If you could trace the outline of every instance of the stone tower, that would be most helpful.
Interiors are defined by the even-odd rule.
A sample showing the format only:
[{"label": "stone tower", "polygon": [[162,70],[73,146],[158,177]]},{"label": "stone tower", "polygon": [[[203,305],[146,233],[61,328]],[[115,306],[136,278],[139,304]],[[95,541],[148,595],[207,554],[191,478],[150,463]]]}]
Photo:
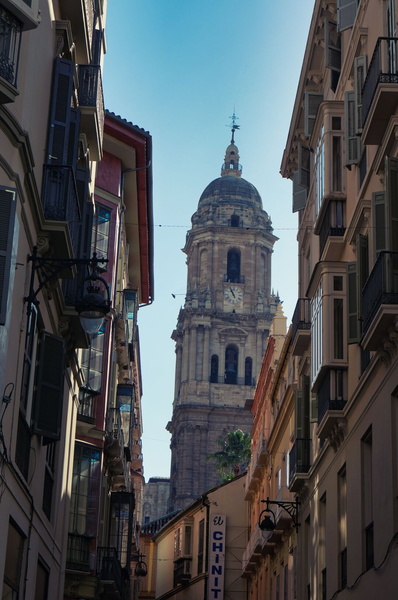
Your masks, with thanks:
[{"label": "stone tower", "polygon": [[256,377],[259,373],[271,322],[279,300],[271,294],[271,257],[276,239],[268,214],[263,210],[261,197],[253,185],[241,177],[242,169],[234,136],[237,127],[233,124],[231,142],[226,151],[220,177],[211,182],[201,195],[183,251],[187,254],[187,292],[184,306],[180,311],[172,338],[176,343],[175,390],[172,419],[166,427],[172,435],[171,444],[170,509],[182,508],[219,482],[219,474],[215,471],[213,462],[207,460],[207,455],[221,448],[216,441],[237,428],[250,432],[252,421],[250,410],[245,410],[245,402],[253,398]]}]

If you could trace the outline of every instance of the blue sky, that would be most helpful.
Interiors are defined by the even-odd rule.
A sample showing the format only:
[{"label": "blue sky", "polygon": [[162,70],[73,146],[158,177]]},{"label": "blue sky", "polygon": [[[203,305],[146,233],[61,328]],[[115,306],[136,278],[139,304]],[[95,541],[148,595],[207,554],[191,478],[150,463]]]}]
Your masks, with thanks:
[{"label": "blue sky", "polygon": [[284,180],[279,173],[299,77],[314,1],[224,0],[115,0],[108,3],[106,30],[107,53],[105,59],[103,84],[106,108],[150,132],[153,138],[155,274],[155,302],[139,311],[138,319],[140,333],[143,388],[144,435],[143,444],[145,477],[169,476],[170,458],[169,445],[170,437],[165,428],[171,417],[174,388],[175,352],[171,334],[176,324],[179,309],[183,305],[186,286],[185,256],[181,250],[201,193],[210,181],[218,177],[226,148],[230,141],[229,118],[235,110],[241,130],[235,135],[244,177],[258,189],[279,241],[275,243],[272,267],[272,285],[283,301],[285,313],[290,323],[297,297],[297,216],[291,213],[291,182]]}]

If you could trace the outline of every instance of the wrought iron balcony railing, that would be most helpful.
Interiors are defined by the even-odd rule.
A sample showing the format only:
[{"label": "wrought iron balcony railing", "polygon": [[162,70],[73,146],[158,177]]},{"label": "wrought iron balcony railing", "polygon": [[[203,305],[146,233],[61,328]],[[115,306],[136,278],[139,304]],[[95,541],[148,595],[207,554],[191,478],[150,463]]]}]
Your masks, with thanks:
[{"label": "wrought iron balcony railing", "polygon": [[[78,69],[79,77],[79,85],[78,92],[79,106],[93,108],[98,121],[96,126],[90,129],[89,134],[93,128],[99,137],[98,146],[102,149],[103,140],[104,118],[105,114],[101,70],[100,65],[79,65]],[[84,111],[82,111],[82,125],[84,128],[85,118]]]},{"label": "wrought iron balcony railing", "polygon": [[66,222],[68,227],[73,249],[74,255],[77,255],[80,228],[81,224],[81,216],[75,177],[74,171],[71,166],[61,165],[44,165],[42,193],[42,203],[45,220],[61,221]]},{"label": "wrought iron balcony railing", "polygon": [[296,305],[292,319],[292,339],[294,339],[296,334],[300,330],[305,330],[307,331],[311,329],[311,313],[310,298],[299,298]]},{"label": "wrought iron balcony railing", "polygon": [[398,252],[381,251],[363,289],[362,303],[363,315],[363,331],[365,334],[372,322],[380,306],[384,304],[389,305],[394,305],[398,304]]},{"label": "wrought iron balcony railing", "polygon": [[342,411],[347,401],[343,391],[344,387],[343,382],[344,381],[343,370],[330,368],[327,372],[323,381],[319,388],[317,396],[318,400],[318,422],[320,424],[327,411]]},{"label": "wrought iron balcony railing", "polygon": [[320,251],[320,255],[322,255],[323,251],[330,236],[336,237],[340,237],[344,236],[346,227],[342,224],[345,222],[345,200],[330,200],[324,216],[322,224],[319,231]]},{"label": "wrought iron balcony railing", "polygon": [[0,28],[1,34],[0,57],[0,76],[13,86],[17,88],[17,77],[19,56],[22,25],[20,21],[14,17],[14,15],[4,8],[0,6]]},{"label": "wrought iron balcony railing", "polygon": [[115,586],[123,599],[124,597],[125,583],[124,581],[122,567],[118,555],[117,549],[113,547],[98,547],[97,552],[97,577],[103,582],[113,582]]},{"label": "wrought iron balcony railing", "polygon": [[398,84],[398,71],[397,67],[398,61],[398,45],[397,47],[398,38],[394,37],[380,37],[377,41],[362,90],[362,99],[363,121],[365,125],[378,85],[381,84]]},{"label": "wrought iron balcony railing", "polygon": [[67,553],[66,560],[66,568],[71,570],[86,571],[90,571],[90,550],[93,538],[78,534],[68,533]]},{"label": "wrought iron balcony railing", "polygon": [[292,448],[289,454],[289,486],[292,482],[294,477],[298,474],[303,474],[308,473],[311,465],[310,464],[311,439],[303,438],[296,438]]}]

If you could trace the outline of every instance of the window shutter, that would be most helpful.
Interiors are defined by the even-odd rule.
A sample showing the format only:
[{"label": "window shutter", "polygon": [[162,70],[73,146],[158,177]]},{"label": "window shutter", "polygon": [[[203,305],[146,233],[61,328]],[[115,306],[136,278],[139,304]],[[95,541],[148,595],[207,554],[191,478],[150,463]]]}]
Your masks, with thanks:
[{"label": "window shutter", "polygon": [[303,438],[303,429],[304,425],[303,420],[303,409],[302,411],[303,397],[302,390],[297,389],[295,393],[295,430],[296,438]]},{"label": "window shutter", "polygon": [[68,133],[68,146],[67,151],[66,164],[71,166],[75,168],[77,163],[78,157],[78,147],[80,128],[80,118],[81,114],[79,109],[72,108],[70,111],[70,121]]},{"label": "window shutter", "polygon": [[297,212],[305,208],[306,203],[308,194],[308,188],[300,185],[299,180],[299,173],[297,170],[293,175],[293,204],[292,213]]},{"label": "window shutter", "polygon": [[313,131],[314,125],[318,110],[319,106],[323,100],[323,94],[319,93],[309,92],[304,92],[304,132],[307,137],[311,137]]},{"label": "window shutter", "polygon": [[33,415],[33,431],[38,434],[55,441],[60,440],[62,415],[64,383],[65,353],[65,347],[64,340],[49,333],[43,332],[40,344],[37,371],[35,397]]},{"label": "window shutter", "polygon": [[341,67],[341,42],[339,32],[338,34],[336,23],[333,22],[326,19],[325,22],[325,54],[324,59],[325,67],[333,70],[340,73]]},{"label": "window shutter", "polygon": [[342,31],[352,27],[356,16],[357,8],[357,0],[338,0],[337,4],[337,8],[338,26],[337,24],[338,31]]},{"label": "window shutter", "polygon": [[357,297],[358,315],[361,320],[362,316],[362,293],[363,289],[368,277],[369,273],[368,239],[366,235],[358,234],[356,243],[357,253]]},{"label": "window shutter", "polygon": [[316,393],[312,392],[310,394],[310,422],[318,422],[318,398]]},{"label": "window shutter", "polygon": [[50,110],[47,150],[47,164],[61,165],[66,164],[68,152],[68,138],[71,115],[71,99],[73,87],[73,79],[75,66],[73,62],[57,57],[54,64]]},{"label": "window shutter", "polygon": [[358,309],[357,274],[357,262],[353,262],[347,264],[348,292],[348,343],[350,344],[359,342],[360,332],[358,313]]},{"label": "window shutter", "polygon": [[0,212],[1,216],[0,221],[0,325],[5,325],[7,313],[7,305],[11,264],[13,237],[16,207],[16,191],[4,188],[0,188]]},{"label": "window shutter", "polygon": [[398,159],[396,158],[386,157],[385,172],[386,181],[385,188],[386,189],[385,202],[386,232],[386,250],[398,251]]},{"label": "window shutter", "polygon": [[355,116],[356,112],[355,95],[354,91],[350,91],[345,93],[344,101],[345,105],[345,131],[346,153],[346,165],[356,164],[359,162],[360,150],[360,139],[356,133],[355,126]]},{"label": "window shutter", "polygon": [[310,151],[308,147],[299,144],[298,149],[298,171],[299,175],[298,177],[298,181],[300,185],[308,190],[310,186]]},{"label": "window shutter", "polygon": [[301,379],[302,391],[302,401],[303,419],[302,437],[308,440],[309,436],[310,402],[310,379],[308,375],[303,375]]},{"label": "window shutter", "polygon": [[372,218],[373,240],[373,244],[375,256],[376,258],[380,251],[386,250],[386,228],[385,205],[385,196],[384,192],[377,192],[372,194]]},{"label": "window shutter", "polygon": [[363,124],[362,119],[362,90],[366,76],[367,68],[367,58],[366,54],[361,56],[355,57],[354,62],[354,84],[355,106],[355,133],[361,133]]}]

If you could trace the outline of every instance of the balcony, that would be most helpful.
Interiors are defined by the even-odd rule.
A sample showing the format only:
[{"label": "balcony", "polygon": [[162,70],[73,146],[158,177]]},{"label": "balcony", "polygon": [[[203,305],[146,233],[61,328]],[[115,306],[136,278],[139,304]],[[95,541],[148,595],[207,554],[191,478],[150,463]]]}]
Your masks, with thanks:
[{"label": "balcony", "polygon": [[77,61],[83,64],[88,64],[91,59],[91,49],[96,20],[99,15],[99,0],[76,0],[72,2],[69,0],[60,0],[60,6],[61,14],[63,19],[70,21],[76,49]]},{"label": "balcony", "polygon": [[398,101],[398,77],[397,66],[398,62],[397,47],[398,38],[380,37],[377,41],[362,90],[363,130],[362,137],[363,143],[377,145],[381,143],[382,139],[390,118],[395,112]]},{"label": "balcony", "polygon": [[70,570],[89,572],[90,570],[90,553],[94,540],[95,539],[87,536],[69,533],[68,537],[66,563],[66,568]]},{"label": "balcony", "polygon": [[101,582],[103,587],[103,592],[101,596],[102,600],[127,600],[128,596],[129,586],[128,581],[123,571],[116,548],[112,547],[99,547],[97,550],[97,575]]},{"label": "balcony", "polygon": [[122,420],[119,408],[109,408],[107,414],[105,448],[106,464],[113,491],[117,491],[126,485],[126,473],[127,467],[126,463],[124,434],[122,428]]},{"label": "balcony", "polygon": [[289,454],[289,491],[295,493],[299,491],[303,483],[307,478],[310,467],[311,439],[301,438],[296,438],[295,442]]},{"label": "balcony", "polygon": [[248,544],[243,554],[242,561],[242,566],[243,576],[247,575],[255,571],[257,565],[260,561],[262,557],[263,553],[263,547],[265,543],[262,533],[260,529],[257,524],[256,524],[252,530]]},{"label": "balcony", "polygon": [[78,256],[78,246],[81,223],[81,217],[74,171],[71,166],[55,165],[45,165],[43,174],[42,197],[42,203],[44,215],[46,220],[45,229],[51,232],[52,244],[55,256],[68,257]]},{"label": "balcony", "polygon": [[101,159],[102,154],[104,123],[104,104],[101,71],[101,67],[97,65],[78,65],[79,80],[78,97],[81,116],[81,131],[85,133],[90,147],[90,152],[93,159],[97,161]]},{"label": "balcony", "polygon": [[340,259],[340,254],[343,247],[343,239],[346,229],[344,225],[345,219],[345,200],[341,199],[329,199],[324,215],[319,227],[315,232],[319,235],[320,251],[320,259],[332,261]]},{"label": "balcony", "polygon": [[2,43],[0,53],[0,104],[13,102],[18,95],[17,86],[17,79],[21,37],[22,25],[19,19],[10,12],[4,8],[0,7],[0,27],[2,34]]},{"label": "balcony", "polygon": [[398,252],[392,252],[382,251],[379,255],[372,271],[363,289],[362,303],[363,313],[363,338],[361,342],[362,347],[366,350],[377,350],[380,346],[384,337],[388,336],[388,328],[395,325],[398,313]]},{"label": "balcony", "polygon": [[321,438],[328,438],[332,433],[344,435],[344,424],[345,420],[343,411],[347,401],[346,392],[346,371],[342,369],[333,369],[328,369],[322,382],[319,387],[317,394],[318,404],[318,424],[317,435]]},{"label": "balcony", "polygon": [[311,313],[310,298],[299,298],[295,308],[292,320],[292,355],[301,356],[308,348],[311,337]]}]

